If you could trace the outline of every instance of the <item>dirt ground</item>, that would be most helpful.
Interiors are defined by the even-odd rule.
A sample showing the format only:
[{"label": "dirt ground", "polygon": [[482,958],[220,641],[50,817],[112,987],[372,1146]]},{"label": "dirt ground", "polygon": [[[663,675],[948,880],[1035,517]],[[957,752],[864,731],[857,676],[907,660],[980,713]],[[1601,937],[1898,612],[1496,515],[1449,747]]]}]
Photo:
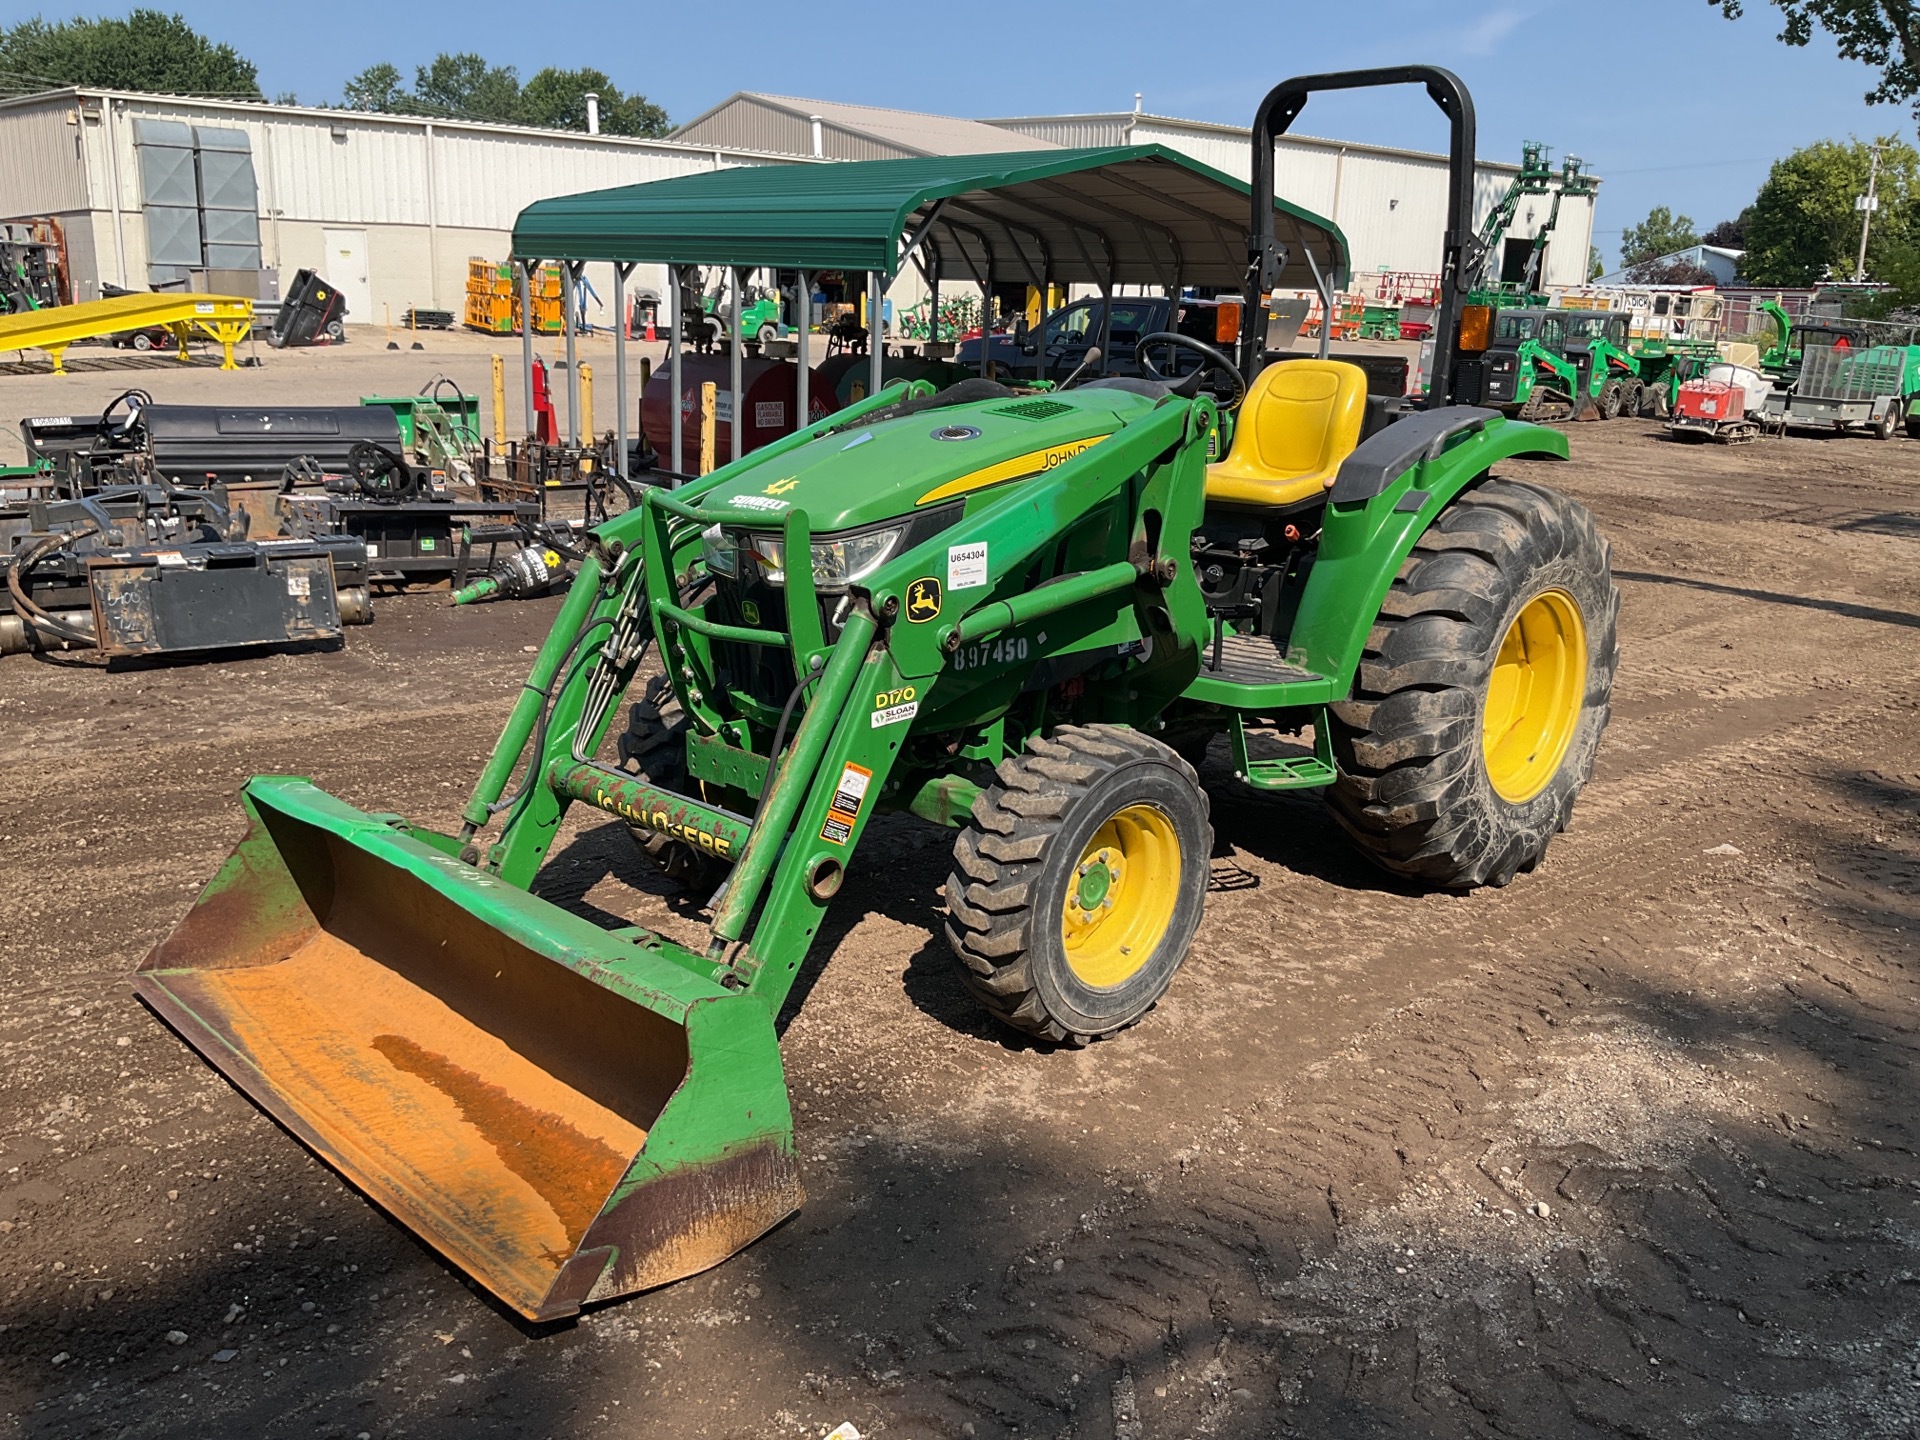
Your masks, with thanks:
[{"label": "dirt ground", "polygon": [[[1271,799],[1237,789],[1219,746],[1207,771],[1218,837],[1206,923],[1166,1001],[1134,1031],[1081,1052],[1033,1047],[985,1023],[962,989],[938,928],[948,839],[919,823],[891,822],[848,884],[784,1037],[809,1204],[795,1219],[713,1272],[537,1332],[505,1315],[265,1119],[129,998],[128,976],[241,834],[236,787],[251,772],[303,772],[354,804],[449,827],[554,608],[548,603],[450,611],[432,594],[389,601],[337,651],[108,671],[84,658],[0,663],[0,1426],[30,1436],[819,1436],[843,1420],[870,1436],[1198,1440],[1200,1436],[1912,1436],[1920,1424],[1920,956],[1920,443],[1796,439],[1734,449],[1670,445],[1649,422],[1575,427],[1573,464],[1515,468],[1584,500],[1610,535],[1623,594],[1623,669],[1595,780],[1543,866],[1506,889],[1453,897],[1401,889],[1355,858],[1313,798]],[[539,884],[563,904],[685,932],[692,921],[636,863],[618,826],[581,818]]]}]

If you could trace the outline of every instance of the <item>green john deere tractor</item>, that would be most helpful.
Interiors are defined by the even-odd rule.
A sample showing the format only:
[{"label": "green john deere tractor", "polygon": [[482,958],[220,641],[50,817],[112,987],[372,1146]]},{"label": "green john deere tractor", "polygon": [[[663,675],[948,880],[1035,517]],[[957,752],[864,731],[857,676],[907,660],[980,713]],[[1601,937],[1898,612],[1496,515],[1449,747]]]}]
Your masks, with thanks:
[{"label": "green john deere tractor", "polygon": [[[601,526],[454,836],[352,808],[298,777],[255,777],[243,791],[251,828],[191,911],[139,968],[137,993],[216,1067],[394,1216],[523,1314],[541,1320],[708,1268],[777,1224],[803,1201],[775,1019],[876,815],[904,811],[954,831],[945,928],[964,979],[992,1015],[1039,1040],[1081,1046],[1135,1025],[1168,989],[1201,924],[1215,838],[1195,760],[1224,736],[1235,783],[1271,791],[1321,788],[1338,827],[1385,870],[1440,888],[1502,885],[1539,864],[1587,780],[1610,708],[1618,605],[1605,543],[1585,510],[1530,477],[1568,451],[1564,436],[1445,399],[1458,297],[1450,284],[1440,310],[1433,407],[1395,417],[1369,400],[1359,368],[1310,358],[1263,365],[1256,307],[1247,307],[1238,360],[1189,337],[1144,336],[1139,358],[1185,346],[1205,365],[1173,383],[1131,376],[1026,393],[974,379],[940,392],[899,384]],[[649,856],[711,907],[704,947],[596,924],[528,892],[570,806],[580,802],[626,821]],[[1425,85],[1453,121],[1449,276],[1469,239],[1474,112],[1449,72],[1412,67],[1292,80],[1270,93],[1257,116],[1249,282],[1275,273],[1272,146],[1316,90],[1409,82]],[[1222,404],[1239,412],[1231,452],[1210,467],[1206,447]]]}]

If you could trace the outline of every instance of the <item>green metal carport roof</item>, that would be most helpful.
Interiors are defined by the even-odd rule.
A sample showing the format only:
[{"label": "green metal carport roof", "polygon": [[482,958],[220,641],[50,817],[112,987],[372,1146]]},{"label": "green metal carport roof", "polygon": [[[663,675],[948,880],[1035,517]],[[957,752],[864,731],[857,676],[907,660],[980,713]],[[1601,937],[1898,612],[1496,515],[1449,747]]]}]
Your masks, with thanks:
[{"label": "green metal carport roof", "polygon": [[[537,201],[520,212],[513,230],[513,255],[523,260],[602,261],[880,272],[891,277],[901,265],[903,242],[926,232],[915,261],[933,260],[948,282],[1028,283],[1241,286],[1246,275],[1249,186],[1162,145],[1142,145],[852,162],[741,167]],[[1279,288],[1317,289],[1306,252],[1335,288],[1347,281],[1347,240],[1332,222],[1285,202],[1276,202],[1277,236],[1288,252]]]}]

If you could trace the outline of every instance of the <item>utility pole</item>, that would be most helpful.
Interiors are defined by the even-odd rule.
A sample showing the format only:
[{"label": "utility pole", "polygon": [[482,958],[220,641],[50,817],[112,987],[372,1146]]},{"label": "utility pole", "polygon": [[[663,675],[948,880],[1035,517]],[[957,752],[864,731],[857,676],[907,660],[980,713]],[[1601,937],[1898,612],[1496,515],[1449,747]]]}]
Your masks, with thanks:
[{"label": "utility pole", "polygon": [[1856,208],[1862,213],[1862,226],[1859,250],[1854,280],[1858,283],[1866,280],[1866,265],[1868,244],[1872,217],[1878,208],[1877,189],[1877,174],[1880,157],[1880,148],[1877,143],[1871,147],[1870,173],[1866,196],[1857,197]]}]

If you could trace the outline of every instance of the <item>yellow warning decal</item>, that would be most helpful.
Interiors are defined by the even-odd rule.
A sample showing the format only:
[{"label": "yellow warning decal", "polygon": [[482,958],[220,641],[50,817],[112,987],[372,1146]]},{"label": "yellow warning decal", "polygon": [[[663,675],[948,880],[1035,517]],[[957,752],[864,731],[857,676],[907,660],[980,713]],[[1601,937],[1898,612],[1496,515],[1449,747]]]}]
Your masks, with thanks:
[{"label": "yellow warning decal", "polygon": [[848,761],[845,765],[820,834],[821,839],[843,846],[848,844],[872,779],[872,770]]},{"label": "yellow warning decal", "polygon": [[1027,478],[1055,468],[1109,437],[1109,433],[1102,434],[1033,451],[976,471],[944,483],[919,497],[917,505],[948,498],[1017,479]]}]

